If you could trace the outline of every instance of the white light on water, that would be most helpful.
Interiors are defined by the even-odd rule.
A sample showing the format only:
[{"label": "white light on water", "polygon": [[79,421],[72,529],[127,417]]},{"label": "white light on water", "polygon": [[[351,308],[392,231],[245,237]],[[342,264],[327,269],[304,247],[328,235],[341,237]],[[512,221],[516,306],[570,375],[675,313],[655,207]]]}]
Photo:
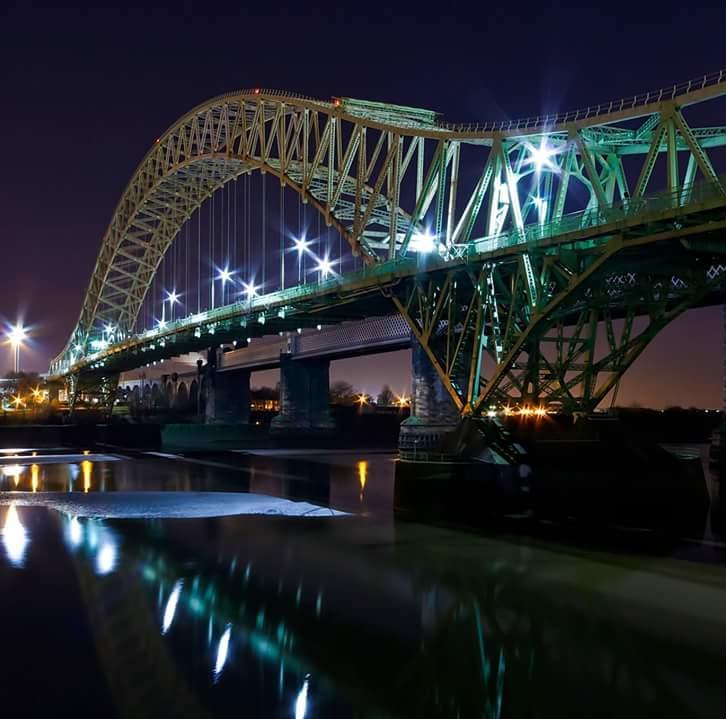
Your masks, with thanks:
[{"label": "white light on water", "polygon": [[24,563],[24,558],[27,545],[29,541],[27,537],[26,531],[21,522],[15,504],[11,502],[8,508],[3,529],[3,541],[8,559],[13,566],[22,567]]},{"label": "white light on water", "polygon": [[76,516],[72,516],[70,520],[68,534],[70,542],[74,548],[80,546],[83,540],[83,528],[80,522]]},{"label": "white light on water", "polygon": [[227,660],[231,635],[231,626],[228,625],[222,635],[219,642],[214,670],[214,678],[217,679],[221,673]]},{"label": "white light on water", "polygon": [[178,579],[174,586],[167,601],[164,613],[162,625],[162,635],[166,634],[170,627],[174,619],[183,584],[183,579]]},{"label": "white light on water", "polygon": [[308,695],[309,675],[306,675],[303,685],[297,696],[295,703],[295,719],[304,719],[307,711]]},{"label": "white light on water", "polygon": [[96,557],[96,570],[99,575],[105,575],[111,573],[115,568],[117,560],[117,550],[114,542],[111,538],[106,536],[101,544]]},{"label": "white light on water", "polygon": [[4,477],[13,478],[19,478],[25,469],[25,467],[21,465],[15,464],[10,465],[6,465],[2,467],[2,473]]}]

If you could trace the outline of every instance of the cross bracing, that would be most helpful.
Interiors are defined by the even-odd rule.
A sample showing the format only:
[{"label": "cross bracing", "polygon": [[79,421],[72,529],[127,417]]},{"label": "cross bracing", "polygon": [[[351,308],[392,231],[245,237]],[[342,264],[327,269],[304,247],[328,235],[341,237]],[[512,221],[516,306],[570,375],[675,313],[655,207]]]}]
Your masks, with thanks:
[{"label": "cross bracing", "polygon": [[[267,172],[296,193],[344,237],[351,249],[371,269],[362,287],[355,277],[356,297],[380,293],[409,323],[462,412],[479,412],[486,402],[519,399],[559,402],[574,409],[591,408],[604,397],[647,341],[633,336],[634,317],[655,313],[647,339],[677,313],[708,296],[710,285],[700,267],[673,308],[644,293],[643,283],[663,284],[654,252],[645,251],[654,271],[629,249],[656,243],[694,242],[679,272],[689,273],[691,260],[721,266],[714,238],[726,202],[719,151],[726,143],[726,126],[692,127],[686,117],[690,105],[717,101],[726,91],[722,74],[668,90],[561,116],[504,125],[449,126],[431,111],[346,99],[324,102],[263,90],[242,91],[211,100],[186,114],[155,142],[124,192],[107,231],[77,326],[63,354],[54,363],[55,372],[77,371],[94,363],[89,344],[104,325],[113,325],[125,343],[142,336],[137,320],[149,287],[181,228],[202,203],[230,182],[250,172]],[[636,262],[640,302],[602,291],[606,274],[625,255]],[[611,351],[604,361],[596,358],[594,334],[602,328]],[[395,290],[380,280],[391,268],[414,267],[409,275],[396,277]],[[426,266],[440,268],[427,277],[434,284],[424,292],[420,276],[424,252]],[[329,302],[322,293],[316,321],[335,306],[356,302]],[[628,328],[618,343],[612,324],[614,316]],[[607,374],[616,379],[595,387],[597,376]],[[425,324],[435,306],[438,325]],[[567,336],[568,321],[580,334]],[[701,233],[710,236],[707,250],[702,244]],[[234,316],[244,314],[241,308],[230,308]]]}]

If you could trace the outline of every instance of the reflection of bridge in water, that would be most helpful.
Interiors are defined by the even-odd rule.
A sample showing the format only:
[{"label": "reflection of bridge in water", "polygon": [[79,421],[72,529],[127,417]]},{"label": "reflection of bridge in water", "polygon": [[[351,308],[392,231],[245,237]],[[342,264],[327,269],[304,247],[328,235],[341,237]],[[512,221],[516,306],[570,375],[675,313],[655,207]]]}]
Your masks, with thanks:
[{"label": "reflection of bridge in water", "polygon": [[[222,670],[240,678],[251,671],[241,657],[254,657],[262,677],[246,697],[251,706],[283,677],[282,693],[301,690],[306,672],[312,674],[311,687],[351,707],[350,715],[373,716],[573,716],[585,709],[594,716],[639,716],[678,711],[681,716],[704,716],[723,699],[716,692],[723,626],[706,607],[721,589],[689,584],[690,608],[670,602],[668,592],[683,588],[680,573],[633,570],[586,559],[566,558],[553,552],[403,525],[378,525],[356,519],[300,520],[268,519],[168,522],[153,529],[148,525],[112,522],[105,530],[116,536],[120,559],[113,571],[98,577],[98,547],[77,543],[83,554],[77,563],[109,680],[131,696],[155,695],[171,709],[190,699],[186,715],[202,716],[223,649]],[[655,585],[666,592],[644,598],[641,587]],[[418,553],[433,541],[439,548],[438,557]],[[393,550],[382,555],[375,546]],[[455,566],[455,579],[445,579]]]},{"label": "reflection of bridge in water", "polygon": [[[660,330],[686,309],[715,301],[724,266],[722,233],[726,223],[726,191],[721,177],[726,131],[724,125],[692,126],[686,115],[706,112],[720,119],[726,80],[722,72],[689,83],[566,114],[475,126],[445,124],[434,112],[342,98],[327,102],[271,91],[242,91],[216,98],[190,111],[159,137],[128,184],[108,227],[77,325],[50,372],[70,383],[72,398],[113,398],[120,372],[193,351],[210,350],[206,373],[212,418],[229,417],[248,403],[248,375],[257,338],[282,333],[280,429],[329,428],[326,401],[329,359],[324,356],[297,357],[287,348],[330,325],[398,314],[413,338],[414,424],[444,426],[460,415],[479,416],[511,405],[540,404],[575,412],[589,412],[617,388],[620,378]],[[236,347],[240,372],[222,373],[222,349]],[[280,180],[279,199],[265,185],[269,174]],[[266,219],[271,204],[276,223]]]}]

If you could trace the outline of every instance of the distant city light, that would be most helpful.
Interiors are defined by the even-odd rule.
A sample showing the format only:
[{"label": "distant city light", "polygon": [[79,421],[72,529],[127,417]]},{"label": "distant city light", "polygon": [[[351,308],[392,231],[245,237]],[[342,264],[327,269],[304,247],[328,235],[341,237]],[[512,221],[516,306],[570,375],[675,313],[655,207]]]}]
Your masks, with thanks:
[{"label": "distant city light", "polygon": [[12,325],[7,335],[9,342],[13,347],[17,347],[23,343],[27,337],[27,330],[23,326],[21,322],[15,325]]},{"label": "distant city light", "polygon": [[27,331],[23,326],[22,322],[19,322],[15,325],[11,325],[7,335],[8,340],[14,351],[14,370],[16,374],[20,371],[20,350],[23,343],[27,338]]}]

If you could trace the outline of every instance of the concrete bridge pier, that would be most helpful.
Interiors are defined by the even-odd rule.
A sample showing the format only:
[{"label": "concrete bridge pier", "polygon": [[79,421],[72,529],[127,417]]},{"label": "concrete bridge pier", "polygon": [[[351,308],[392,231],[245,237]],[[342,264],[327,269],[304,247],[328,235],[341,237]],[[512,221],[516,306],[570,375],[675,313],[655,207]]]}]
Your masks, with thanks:
[{"label": "concrete bridge pier", "polygon": [[280,355],[280,412],[272,421],[270,429],[273,434],[299,434],[332,432],[335,428],[335,423],[329,411],[329,359],[294,360],[291,354],[285,353]]},{"label": "concrete bridge pier", "polygon": [[424,455],[430,452],[436,453],[436,448],[444,436],[456,428],[460,420],[459,413],[424,350],[415,339],[412,343],[412,393],[411,416],[402,422],[399,435],[399,451],[408,458],[414,459],[419,452]]},{"label": "concrete bridge pier", "polygon": [[248,424],[250,411],[250,370],[241,370],[222,372],[218,372],[221,348],[209,348],[207,362],[204,368],[204,386],[205,404],[204,411],[205,423],[210,424],[220,423],[235,424]]}]

